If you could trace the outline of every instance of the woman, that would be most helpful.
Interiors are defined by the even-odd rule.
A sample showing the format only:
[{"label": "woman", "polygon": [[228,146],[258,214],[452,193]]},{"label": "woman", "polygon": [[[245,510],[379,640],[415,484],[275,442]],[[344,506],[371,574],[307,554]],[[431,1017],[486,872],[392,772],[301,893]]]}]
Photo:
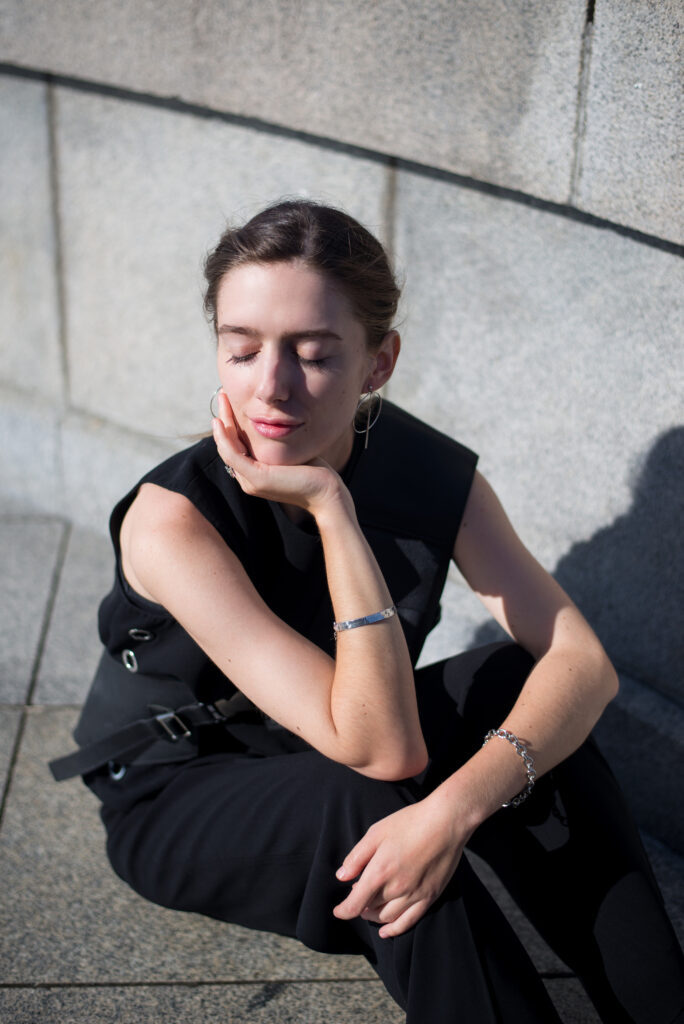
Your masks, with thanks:
[{"label": "woman", "polygon": [[[122,878],[153,902],[299,938],[315,950],[364,953],[412,1022],[559,1020],[520,944],[463,857],[466,844],[489,861],[550,944],[579,975],[605,1021],[671,1022],[683,1013],[681,957],[642,848],[611,775],[587,736],[616,689],[616,675],[595,635],[566,595],[523,547],[468,450],[376,397],[394,370],[401,342],[393,324],[399,293],[381,244],[347,214],[308,202],[282,202],[224,235],[206,261],[206,306],[217,334],[218,406],[212,436],[155,468],[117,506],[110,522],[118,567],[114,587],[100,607],[100,629],[106,652],[75,736],[83,749],[54,768],[58,775],[80,772],[101,800],[111,862]],[[515,643],[496,644],[414,672],[423,640],[438,618],[440,595],[450,559]]]}]

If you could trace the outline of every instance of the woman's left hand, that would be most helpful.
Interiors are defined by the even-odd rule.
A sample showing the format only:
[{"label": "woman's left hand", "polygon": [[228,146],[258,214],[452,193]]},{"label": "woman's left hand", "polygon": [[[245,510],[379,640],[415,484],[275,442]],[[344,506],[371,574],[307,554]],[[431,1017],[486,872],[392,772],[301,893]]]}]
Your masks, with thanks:
[{"label": "woman's left hand", "polygon": [[336,875],[341,882],[356,879],[347,898],[334,909],[335,917],[347,920],[357,916],[382,924],[378,934],[383,938],[399,935],[415,925],[444,889],[455,871],[469,835],[444,814],[444,806],[427,797],[419,803],[405,807],[373,824],[347,856]]}]

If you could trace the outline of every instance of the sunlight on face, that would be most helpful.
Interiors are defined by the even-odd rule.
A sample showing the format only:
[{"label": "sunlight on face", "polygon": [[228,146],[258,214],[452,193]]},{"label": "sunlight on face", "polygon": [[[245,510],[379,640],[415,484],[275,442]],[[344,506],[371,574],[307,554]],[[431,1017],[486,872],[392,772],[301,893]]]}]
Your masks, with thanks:
[{"label": "sunlight on face", "polygon": [[258,460],[270,464],[297,464],[320,456],[340,470],[350,455],[353,436],[352,422],[360,394],[365,391],[377,359],[367,351],[365,329],[353,313],[346,297],[327,277],[298,261],[270,264],[249,263],[227,272],[219,287],[217,305],[217,365],[220,382],[231,403],[237,421]]}]

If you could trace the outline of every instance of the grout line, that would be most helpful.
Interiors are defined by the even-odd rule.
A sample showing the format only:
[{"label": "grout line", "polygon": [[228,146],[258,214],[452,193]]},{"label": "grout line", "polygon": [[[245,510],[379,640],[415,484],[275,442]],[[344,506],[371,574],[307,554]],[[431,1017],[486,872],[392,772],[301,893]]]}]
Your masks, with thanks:
[{"label": "grout line", "polygon": [[588,104],[588,95],[594,28],[595,0],[587,0],[587,5],[581,45],[579,75],[577,93],[577,108],[575,128],[575,149],[570,179],[569,201],[571,205],[577,202],[583,167],[584,144],[586,132]]},{"label": "grout line", "polygon": [[[297,140],[317,147],[394,167],[395,171],[405,171],[426,178],[443,182],[546,212],[596,228],[608,230],[643,244],[684,258],[684,245],[639,230],[580,210],[571,205],[539,198],[534,195],[407,159],[298,129],[291,128],[256,118],[224,112],[171,97],[161,97],[127,88],[108,85],[93,81],[0,62],[0,74],[49,82],[60,87],[153,107],[255,130],[282,138]],[[594,6],[592,0],[588,0],[586,25],[591,27]]]},{"label": "grout line", "polygon": [[67,330],[63,238],[60,204],[58,139],[56,120],[56,92],[51,76],[47,76],[47,90],[48,137],[49,159],[49,184],[55,252],[55,273],[57,292],[58,334],[65,405],[69,403],[70,385],[67,346]]},{"label": "grout line", "polygon": [[28,708],[32,703],[49,627],[56,599],[59,582],[65,559],[68,543],[72,530],[71,523],[64,522],[50,583],[49,591],[35,655],[30,675],[30,680],[25,702],[21,707],[21,714],[9,761],[5,782],[0,800],[0,828],[2,824],[16,764],[24,734],[28,715]]},{"label": "grout line", "polygon": [[49,628],[51,621],[67,550],[72,531],[72,524],[67,522],[64,527],[61,540],[59,545],[51,579],[49,592],[30,680],[26,701],[27,707],[32,705],[35,690],[41,665]]},{"label": "grout line", "polygon": [[[337,984],[364,984],[383,985],[381,979],[377,977],[358,978],[352,977],[312,977],[274,978],[222,980],[201,980],[197,981],[185,980],[150,981],[68,982],[0,982],[0,991],[6,989],[52,989],[61,988],[93,990],[106,990],[114,988],[190,988],[213,987],[250,987],[276,984],[280,985]],[[570,972],[567,977],[575,977]]]}]

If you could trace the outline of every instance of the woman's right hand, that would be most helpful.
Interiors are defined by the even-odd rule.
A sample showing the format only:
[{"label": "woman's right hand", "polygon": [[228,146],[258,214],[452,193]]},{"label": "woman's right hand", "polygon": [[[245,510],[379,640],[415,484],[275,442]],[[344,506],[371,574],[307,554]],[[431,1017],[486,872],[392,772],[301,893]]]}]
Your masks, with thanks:
[{"label": "woman's right hand", "polygon": [[317,511],[332,501],[344,500],[348,493],[339,475],[323,459],[317,458],[301,465],[269,465],[257,461],[248,451],[249,445],[238,425],[228,398],[223,391],[218,394],[219,414],[212,422],[213,435],[219,455],[227,467],[231,468],[235,478],[243,491],[250,495],[300,507],[316,516]]}]

